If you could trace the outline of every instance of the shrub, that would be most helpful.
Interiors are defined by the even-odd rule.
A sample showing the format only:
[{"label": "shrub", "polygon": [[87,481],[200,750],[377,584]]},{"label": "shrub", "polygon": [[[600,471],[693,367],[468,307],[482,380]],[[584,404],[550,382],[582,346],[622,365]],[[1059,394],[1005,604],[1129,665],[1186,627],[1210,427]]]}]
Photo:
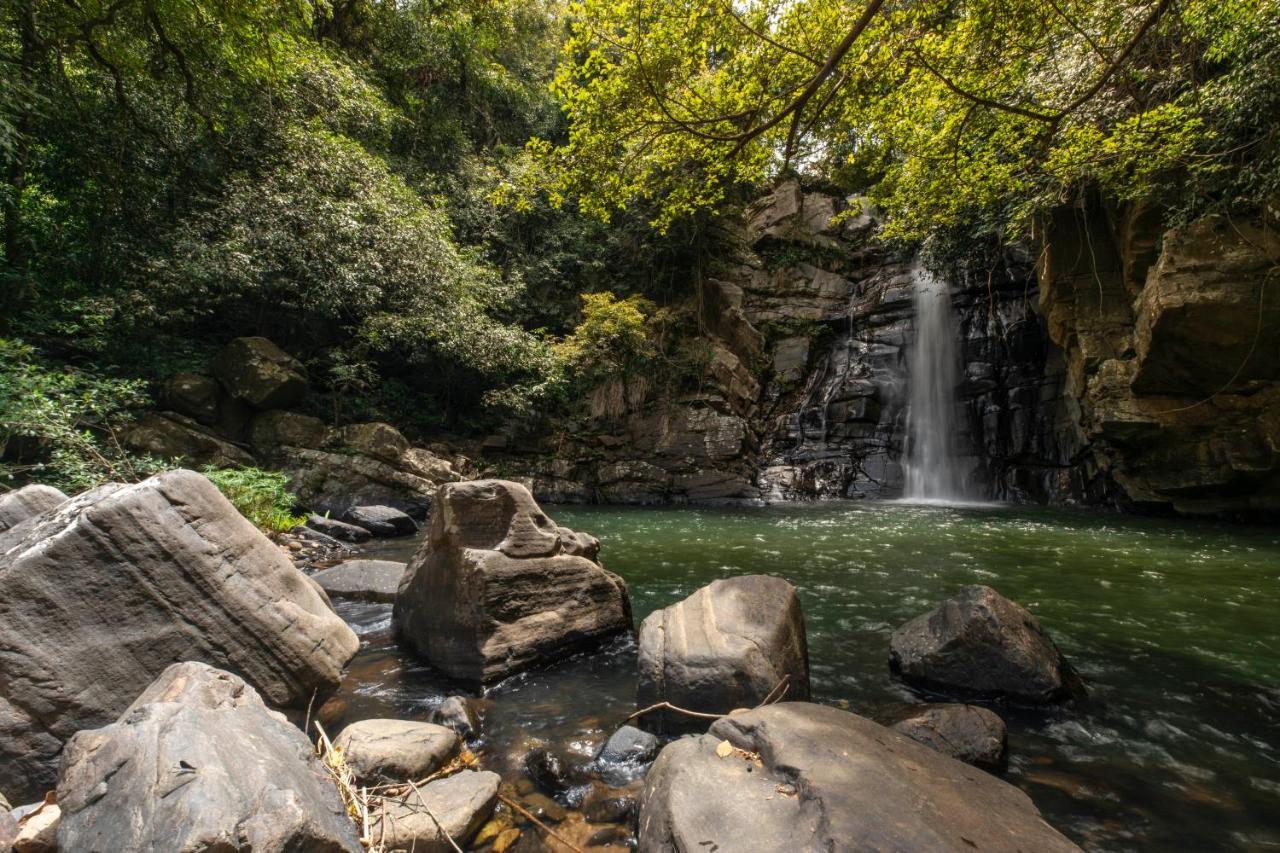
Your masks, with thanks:
[{"label": "shrub", "polygon": [[293,514],[296,498],[287,488],[288,482],[286,475],[250,467],[223,469],[208,466],[202,471],[220,490],[244,517],[266,534],[283,534],[302,524],[306,519]]}]

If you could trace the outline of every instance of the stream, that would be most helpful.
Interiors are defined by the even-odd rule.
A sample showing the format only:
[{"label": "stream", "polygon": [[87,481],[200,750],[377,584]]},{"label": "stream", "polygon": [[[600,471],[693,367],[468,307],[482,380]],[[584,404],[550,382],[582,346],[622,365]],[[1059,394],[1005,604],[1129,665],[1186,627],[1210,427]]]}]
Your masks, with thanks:
[{"label": "stream", "polygon": [[[1040,713],[996,708],[1009,723],[1009,767],[1005,779],[1029,793],[1048,821],[1089,850],[1280,850],[1280,530],[1021,507],[956,508],[875,502],[828,502],[753,508],[548,507],[556,522],[600,537],[602,563],[629,583],[636,622],[716,578],[745,573],[776,573],[798,586],[807,625],[814,699],[872,716],[893,703],[918,700],[887,671],[890,631],[965,584],[986,583],[1034,612],[1087,681],[1091,698],[1082,706]],[[509,776],[526,746],[541,739],[587,757],[634,708],[635,642],[622,637],[595,654],[581,654],[547,669],[516,676],[490,689],[484,760]],[[364,642],[339,695],[347,709],[338,724],[378,716],[425,719],[433,707],[458,688],[396,648],[390,632],[390,605],[337,602]],[[407,561],[420,539],[378,541],[361,556]]]}]

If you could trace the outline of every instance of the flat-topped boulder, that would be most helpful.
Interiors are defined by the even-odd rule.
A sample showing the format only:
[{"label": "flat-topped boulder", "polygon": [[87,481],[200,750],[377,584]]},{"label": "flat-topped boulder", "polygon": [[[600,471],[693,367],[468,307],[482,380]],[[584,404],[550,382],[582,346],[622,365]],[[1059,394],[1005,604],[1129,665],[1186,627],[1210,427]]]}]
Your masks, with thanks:
[{"label": "flat-topped boulder", "polygon": [[536,665],[549,662],[632,628],[630,605],[625,583],[586,554],[595,549],[565,528],[560,528],[542,511],[524,485],[500,480],[484,480],[441,485],[432,510],[427,540],[410,561],[394,606],[394,624],[400,638],[446,674],[464,681],[489,683]]},{"label": "flat-topped boulder", "polygon": [[1039,621],[1022,607],[1000,595],[988,586],[968,586],[933,610],[912,620],[893,632],[890,642],[890,668],[910,685],[929,691],[959,698],[983,698],[1038,705],[1060,702],[1084,692],[1080,681]]},{"label": "flat-topped boulder", "polygon": [[[803,616],[795,588],[780,577],[751,575],[717,580],[693,593],[686,599],[647,616],[640,629],[638,705],[645,707],[664,701],[692,711],[719,714],[760,704],[772,693],[796,700],[808,700],[810,692],[807,646]],[[707,721],[661,710],[641,718],[644,725],[654,730],[676,732],[706,729]]]},{"label": "flat-topped boulder", "polygon": [[412,851],[416,853],[450,853],[457,849],[450,840],[463,849],[493,812],[497,799],[500,777],[494,772],[465,770],[451,776],[431,782],[399,797],[385,798],[372,816],[371,836],[381,841],[389,851]]},{"label": "flat-topped boulder", "polygon": [[360,527],[377,537],[391,537],[415,534],[418,529],[413,519],[403,511],[386,505],[361,505],[351,507],[343,514],[342,519],[346,523]]},{"label": "flat-topped boulder", "polygon": [[332,598],[345,598],[368,601],[394,602],[401,580],[405,572],[406,564],[393,561],[356,559],[320,571],[310,577]]},{"label": "flat-topped boulder", "polygon": [[667,853],[713,849],[720,853],[791,853],[795,851],[955,851],[959,853],[1078,853],[1078,847],[1047,824],[1025,793],[989,774],[948,757],[854,714],[815,704],[783,702],[715,720],[707,734],[679,739],[665,747],[647,774],[641,796],[638,849],[642,853]]},{"label": "flat-topped boulder", "polygon": [[68,499],[66,495],[57,489],[50,486],[39,484],[32,484],[18,489],[0,494],[0,532],[4,532],[29,519],[54,509]]},{"label": "flat-topped boulder", "polygon": [[337,687],[345,665],[360,647],[357,637],[333,611],[323,591],[292,565],[288,557],[239,513],[208,479],[192,471],[175,470],[133,485],[106,486],[73,498],[43,516],[0,556],[0,752],[0,789],[22,801],[36,799],[53,785],[62,744],[75,732],[109,724],[174,661],[200,661],[237,672],[271,704],[303,706],[318,692]]},{"label": "flat-topped boulder", "polygon": [[249,850],[258,853],[363,851],[338,791],[317,760],[308,738],[282,715],[267,708],[256,691],[236,675],[190,661],[170,666],[110,726],[78,732],[66,746],[56,795],[63,814],[57,834],[59,849],[67,851]]},{"label": "flat-topped boulder", "polygon": [[1000,770],[1006,765],[1007,730],[1004,721],[991,709],[970,705],[945,703],[907,706],[890,715],[887,725],[893,730],[948,756],[985,769]]},{"label": "flat-topped boulder", "polygon": [[356,722],[345,727],[334,742],[361,784],[372,785],[422,779],[446,764],[456,753],[460,744],[459,736],[452,729],[431,723],[392,719],[370,719]]}]

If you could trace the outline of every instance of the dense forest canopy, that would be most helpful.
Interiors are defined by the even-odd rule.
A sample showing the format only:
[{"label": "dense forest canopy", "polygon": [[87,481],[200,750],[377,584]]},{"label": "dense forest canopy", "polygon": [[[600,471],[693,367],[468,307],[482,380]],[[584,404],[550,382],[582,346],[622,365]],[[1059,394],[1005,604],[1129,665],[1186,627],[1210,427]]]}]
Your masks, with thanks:
[{"label": "dense forest canopy", "polygon": [[[0,400],[5,437],[74,443],[146,399],[148,386],[177,370],[202,366],[217,347],[235,335],[264,334],[305,359],[320,395],[314,407],[332,418],[383,417],[412,430],[469,429],[549,410],[579,383],[656,360],[673,376],[697,370],[698,352],[672,344],[680,318],[660,309],[686,295],[721,253],[718,217],[787,172],[866,196],[887,214],[889,236],[911,240],[946,231],[1014,238],[1027,234],[1038,213],[1093,186],[1118,199],[1157,196],[1182,213],[1274,198],[1280,183],[1274,116],[1280,107],[1280,15],[1273,0],[925,0],[765,0],[757,2],[366,0],[266,3],[249,0],[9,0],[0,13],[0,212],[3,216]],[[95,471],[111,476],[112,451],[99,446]]]}]

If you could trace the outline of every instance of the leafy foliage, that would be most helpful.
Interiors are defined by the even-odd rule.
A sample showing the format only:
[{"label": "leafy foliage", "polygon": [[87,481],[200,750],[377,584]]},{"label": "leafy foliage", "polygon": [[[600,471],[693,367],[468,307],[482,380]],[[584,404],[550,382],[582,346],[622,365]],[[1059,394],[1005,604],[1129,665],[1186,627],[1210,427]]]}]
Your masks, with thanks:
[{"label": "leafy foliage", "polygon": [[202,469],[202,473],[213,482],[242,515],[265,533],[272,534],[286,533],[305,522],[305,518],[293,515],[296,498],[288,489],[288,479],[285,474],[265,471],[252,467],[221,469],[210,466]]}]

